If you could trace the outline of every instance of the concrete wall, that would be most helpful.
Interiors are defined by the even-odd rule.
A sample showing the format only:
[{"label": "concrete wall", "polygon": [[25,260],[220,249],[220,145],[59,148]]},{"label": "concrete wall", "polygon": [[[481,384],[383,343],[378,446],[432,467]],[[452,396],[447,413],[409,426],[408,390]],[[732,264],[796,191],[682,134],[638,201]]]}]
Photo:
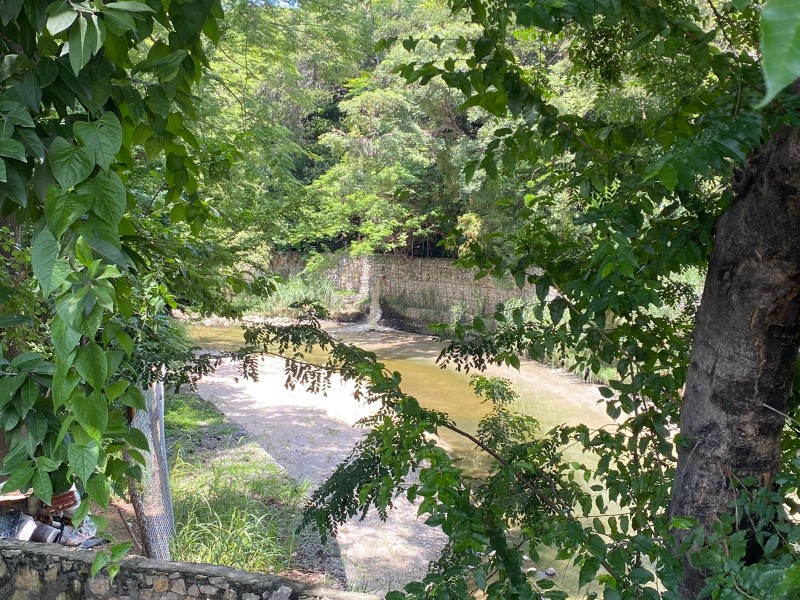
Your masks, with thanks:
[{"label": "concrete wall", "polygon": [[[449,322],[453,314],[473,316],[492,312],[497,304],[513,298],[534,298],[535,289],[529,286],[520,291],[510,279],[498,281],[491,276],[475,281],[475,271],[457,268],[450,259],[436,258],[413,258],[391,255],[376,255],[357,257],[342,255],[331,255],[319,271],[340,290],[353,292],[352,299],[358,308],[366,312],[376,279],[381,278],[381,303],[385,317],[408,321],[406,328],[414,329],[413,325],[437,322]],[[276,256],[271,265],[272,270],[286,277],[299,276],[305,265],[305,258],[302,254],[289,252]]]},{"label": "concrete wall", "polygon": [[172,562],[162,562],[136,557],[124,559],[120,571],[112,583],[103,572],[93,579],[90,575],[94,552],[66,548],[58,545],[0,540],[0,599],[5,600],[377,600],[378,596],[338,591],[310,585],[276,576],[247,573],[224,567]]}]

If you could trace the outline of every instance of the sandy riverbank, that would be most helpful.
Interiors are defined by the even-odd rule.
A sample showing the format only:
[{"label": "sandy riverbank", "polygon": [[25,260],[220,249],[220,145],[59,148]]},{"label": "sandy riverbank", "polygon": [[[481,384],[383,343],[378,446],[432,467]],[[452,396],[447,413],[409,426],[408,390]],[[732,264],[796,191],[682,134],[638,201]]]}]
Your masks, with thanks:
[{"label": "sandy riverbank", "polygon": [[[308,483],[312,489],[327,478],[363,435],[364,430],[352,426],[360,419],[368,415],[370,408],[354,400],[348,387],[338,382],[326,396],[312,394],[300,389],[288,390],[284,387],[283,360],[268,358],[260,363],[258,382],[236,379],[238,372],[234,365],[224,364],[214,374],[203,379],[198,390],[200,395],[216,404],[229,418],[243,427],[252,439],[256,441],[296,480]],[[429,561],[436,559],[446,539],[440,530],[427,527],[416,515],[417,507],[399,498],[388,522],[382,522],[374,513],[362,521],[352,520],[339,528],[337,540],[348,587],[361,591],[385,592],[391,589],[401,589],[406,583],[423,577]]]}]

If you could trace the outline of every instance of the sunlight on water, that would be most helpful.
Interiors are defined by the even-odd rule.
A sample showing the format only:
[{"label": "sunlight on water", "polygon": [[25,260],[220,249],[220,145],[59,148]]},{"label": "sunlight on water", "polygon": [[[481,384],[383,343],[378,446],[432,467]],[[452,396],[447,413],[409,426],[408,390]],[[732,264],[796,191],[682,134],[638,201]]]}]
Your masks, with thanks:
[{"label": "sunlight on water", "polygon": [[[337,338],[375,352],[388,369],[402,373],[402,390],[418,399],[423,406],[446,412],[461,429],[474,433],[480,420],[489,409],[474,393],[470,385],[470,375],[439,367],[435,361],[444,345],[433,337],[359,325],[333,325],[325,328]],[[516,407],[518,411],[537,418],[543,432],[562,424],[584,424],[593,429],[612,423],[604,411],[596,386],[585,384],[572,375],[529,361],[523,361],[520,371],[502,367],[491,367],[487,375],[508,378],[520,397]],[[202,348],[221,350],[233,350],[243,346],[242,329],[237,326],[195,326],[188,328],[191,339]],[[446,430],[441,439],[453,456],[459,458],[462,467],[475,474],[485,473],[490,462],[466,439]],[[567,561],[557,561],[552,553],[543,548],[538,566],[542,570],[552,565],[560,572],[557,581],[563,590],[577,597],[577,568],[569,568]],[[581,461],[593,466],[598,458],[594,456],[583,456],[576,447],[565,451],[566,460]]]}]

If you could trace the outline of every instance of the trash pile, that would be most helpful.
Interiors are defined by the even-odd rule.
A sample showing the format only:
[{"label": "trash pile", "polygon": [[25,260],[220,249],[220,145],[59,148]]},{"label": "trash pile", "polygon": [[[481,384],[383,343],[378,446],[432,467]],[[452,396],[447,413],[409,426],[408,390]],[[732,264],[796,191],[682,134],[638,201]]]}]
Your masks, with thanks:
[{"label": "trash pile", "polygon": [[19,493],[5,494],[0,493],[0,538],[59,544],[72,547],[91,548],[107,541],[97,537],[97,527],[89,516],[85,517],[79,527],[75,527],[72,521],[80,504],[80,495],[73,489],[65,493],[54,496],[50,506],[44,505],[32,495]]}]

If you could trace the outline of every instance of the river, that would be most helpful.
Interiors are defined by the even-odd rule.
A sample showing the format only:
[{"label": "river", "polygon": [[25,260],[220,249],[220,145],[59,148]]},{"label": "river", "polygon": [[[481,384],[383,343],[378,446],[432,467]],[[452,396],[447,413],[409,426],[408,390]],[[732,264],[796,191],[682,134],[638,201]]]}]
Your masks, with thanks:
[{"label": "river", "polygon": [[[435,363],[443,344],[432,337],[361,325],[330,324],[325,328],[337,338],[374,352],[387,367],[402,374],[402,389],[419,400],[422,405],[448,413],[459,428],[474,433],[480,420],[489,408],[471,391],[469,375],[449,369],[442,369]],[[543,431],[560,424],[584,424],[592,428],[609,425],[611,421],[605,412],[596,386],[586,384],[573,375],[530,361],[524,361],[519,371],[497,366],[489,368],[487,375],[506,377],[520,397],[515,407],[519,412],[535,417],[540,423]],[[237,349],[243,342],[241,328],[220,326],[190,327],[190,336],[200,347],[221,350]],[[473,472],[485,470],[486,460],[466,438],[445,432],[442,442],[451,454],[460,459],[462,466]],[[539,569],[554,566],[559,570],[558,583],[568,593],[577,595],[577,568],[568,568],[566,561],[555,561],[552,556],[543,556]],[[246,403],[227,407],[245,423],[254,417]],[[298,475],[317,482],[321,471],[331,467],[326,462],[320,471],[301,469]],[[568,460],[584,460],[576,446],[569,451]],[[347,444],[354,439],[337,434],[337,443]],[[215,388],[222,394],[230,393],[234,388]],[[267,447],[268,451],[281,453],[281,447]],[[306,405],[308,411],[319,410],[318,406]],[[278,369],[272,376],[282,382]],[[331,429],[327,419],[324,426],[316,429]],[[327,443],[331,440],[316,440],[316,444]],[[298,405],[308,401],[300,399]]]}]

